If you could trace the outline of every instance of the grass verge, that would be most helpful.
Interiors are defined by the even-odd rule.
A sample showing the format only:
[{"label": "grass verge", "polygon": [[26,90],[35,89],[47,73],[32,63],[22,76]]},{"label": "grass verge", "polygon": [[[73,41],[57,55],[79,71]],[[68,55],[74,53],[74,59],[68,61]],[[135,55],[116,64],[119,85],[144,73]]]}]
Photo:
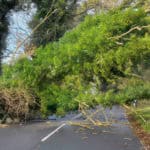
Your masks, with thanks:
[{"label": "grass verge", "polygon": [[134,109],[136,113],[133,112],[129,113],[128,117],[131,124],[135,133],[139,138],[142,142],[145,148],[145,150],[149,150],[150,148],[150,100],[142,100],[144,101],[140,101],[137,107],[137,108]]}]

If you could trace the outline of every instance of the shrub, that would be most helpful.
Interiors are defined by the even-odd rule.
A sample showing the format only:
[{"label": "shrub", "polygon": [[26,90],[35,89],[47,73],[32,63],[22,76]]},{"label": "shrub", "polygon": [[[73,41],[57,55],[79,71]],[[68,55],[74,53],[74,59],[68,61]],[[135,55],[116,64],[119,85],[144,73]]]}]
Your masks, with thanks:
[{"label": "shrub", "polygon": [[37,106],[36,104],[35,97],[31,92],[25,89],[21,88],[6,88],[8,89],[4,88],[6,89],[0,89],[0,114],[1,118],[8,116],[12,118],[16,118],[27,119],[31,114],[31,109],[32,109]]}]

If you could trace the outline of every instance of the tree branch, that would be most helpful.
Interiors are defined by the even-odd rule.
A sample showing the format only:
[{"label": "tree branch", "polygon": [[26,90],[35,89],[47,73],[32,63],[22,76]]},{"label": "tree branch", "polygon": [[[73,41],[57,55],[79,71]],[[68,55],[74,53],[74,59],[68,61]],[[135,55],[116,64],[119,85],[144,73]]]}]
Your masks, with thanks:
[{"label": "tree branch", "polygon": [[126,32],[120,35],[113,37],[108,38],[110,39],[119,39],[125,36],[135,30],[141,31],[141,30],[145,28],[149,28],[150,27],[150,23],[149,25],[143,26],[139,27],[141,26],[137,26],[132,28]]}]

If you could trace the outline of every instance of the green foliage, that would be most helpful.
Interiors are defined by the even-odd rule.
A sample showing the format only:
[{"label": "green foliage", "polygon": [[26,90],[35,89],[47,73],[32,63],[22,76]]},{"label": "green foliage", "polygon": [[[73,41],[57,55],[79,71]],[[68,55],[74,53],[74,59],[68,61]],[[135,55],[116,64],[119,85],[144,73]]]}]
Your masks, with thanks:
[{"label": "green foliage", "polygon": [[85,101],[90,105],[100,103],[107,105],[118,103],[127,102],[136,98],[138,99],[150,97],[149,90],[149,84],[134,85],[130,84],[119,91],[118,92],[111,89],[107,93],[101,92],[101,88],[107,90],[108,85],[115,83],[120,77],[129,78],[135,75],[140,76],[139,66],[142,66],[145,61],[150,62],[147,58],[150,54],[150,28],[145,28],[140,31],[135,29],[124,36],[117,38],[116,37],[128,31],[136,26],[146,26],[150,24],[149,16],[141,9],[127,9],[122,11],[117,9],[109,12],[104,12],[99,15],[89,16],[85,17],[85,21],[71,31],[66,32],[64,36],[57,42],[48,43],[45,47],[39,47],[35,53],[34,59],[31,61],[26,58],[22,58],[14,63],[13,67],[8,66],[4,67],[4,74],[0,79],[0,83],[6,86],[24,86],[34,91],[40,101],[41,107],[41,112],[45,115],[55,112],[62,114],[67,111],[76,109],[78,105],[78,101]]},{"label": "green foliage", "polygon": [[49,86],[48,89],[44,89],[42,92],[41,91],[39,96],[41,99],[41,110],[43,114],[48,114],[49,112],[53,113],[56,112],[61,109],[61,110],[63,109],[65,113],[65,111],[74,110],[77,106],[75,102],[73,100],[74,96],[75,98],[76,93],[73,91],[71,91],[62,87],[61,87],[53,84]]},{"label": "green foliage", "polygon": [[96,96],[96,100],[98,104],[99,104],[99,103],[104,105],[105,106],[112,106],[114,104],[120,104],[120,101],[118,102],[115,101],[115,97],[116,93],[115,94],[113,90],[109,90],[108,92],[104,93],[100,93],[100,94]]},{"label": "green foliage", "polygon": [[136,115],[135,113],[131,113],[132,116],[135,120],[136,118],[136,120],[144,129],[146,131],[149,133],[150,133],[150,106],[149,108],[150,103],[149,99],[145,99],[141,101],[138,103],[136,110],[135,108],[136,112]]},{"label": "green foliage", "polygon": [[145,120],[146,118],[146,123],[144,123],[137,115],[137,118],[136,118],[140,123],[145,130],[149,132],[147,133],[150,133],[150,107],[146,107],[142,110],[139,110],[138,113],[144,117]]},{"label": "green foliage", "polygon": [[62,107],[58,107],[56,113],[57,116],[65,116],[66,113]]},{"label": "green foliage", "polygon": [[125,87],[121,90],[117,92],[113,91],[115,90],[110,90],[104,93],[101,93],[95,96],[95,98],[97,102],[98,103],[103,104],[105,106],[109,106],[115,104],[122,104],[126,103],[131,104],[134,100],[138,100],[139,101],[147,98],[147,100],[150,96],[150,83],[144,83],[144,81],[141,85],[141,83],[137,83],[133,85],[132,84],[130,85],[126,85],[126,87]]},{"label": "green foliage", "polygon": [[125,102],[129,103],[136,99],[139,100],[146,98],[149,98],[150,96],[150,83],[142,83],[144,84],[131,85],[126,87],[115,96],[115,100],[118,102],[120,102],[125,103]]}]

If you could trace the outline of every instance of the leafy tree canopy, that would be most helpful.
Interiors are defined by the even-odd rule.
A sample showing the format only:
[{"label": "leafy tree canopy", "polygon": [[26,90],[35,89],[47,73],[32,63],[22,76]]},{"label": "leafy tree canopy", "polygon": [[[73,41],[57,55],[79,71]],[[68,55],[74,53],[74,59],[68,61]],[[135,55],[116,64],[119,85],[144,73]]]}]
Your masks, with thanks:
[{"label": "leafy tree canopy", "polygon": [[[135,98],[148,98],[150,95],[150,85],[148,81],[145,85],[142,79],[142,73],[143,69],[148,69],[150,65],[149,57],[150,55],[150,18],[148,13],[142,8],[136,8],[128,8],[124,10],[117,9],[92,16],[87,16],[83,22],[72,30],[65,33],[65,35],[56,42],[52,42],[44,46],[39,47],[36,51],[32,61],[25,57],[21,58],[14,63],[13,67],[7,66],[4,67],[4,75],[0,78],[1,88],[6,87],[8,88],[13,87],[24,87],[25,89],[29,89],[37,96],[41,106],[41,111],[45,114],[52,112],[59,112],[75,109],[77,108],[77,101],[85,101],[91,105],[95,103],[105,103],[103,104],[117,103],[129,101]],[[132,80],[129,85],[129,87],[121,88],[119,86],[124,79]],[[102,90],[111,90],[107,93],[103,93]],[[118,95],[113,93],[119,90]]]}]

